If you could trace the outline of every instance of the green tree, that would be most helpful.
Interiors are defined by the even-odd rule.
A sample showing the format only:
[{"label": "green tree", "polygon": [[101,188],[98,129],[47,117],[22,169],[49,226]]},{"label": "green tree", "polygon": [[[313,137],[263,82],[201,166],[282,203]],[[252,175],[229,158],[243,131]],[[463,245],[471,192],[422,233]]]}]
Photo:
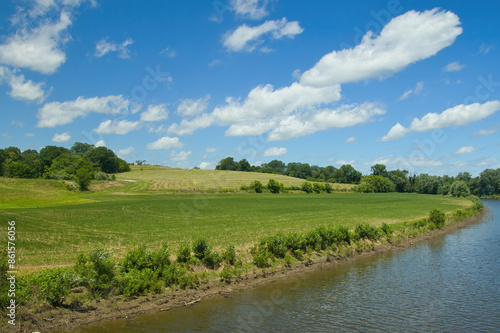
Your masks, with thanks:
[{"label": "green tree", "polygon": [[470,195],[470,191],[465,181],[461,180],[458,180],[453,183],[450,188],[450,194],[455,197],[466,197]]},{"label": "green tree", "polygon": [[71,150],[74,154],[75,153],[84,155],[85,154],[96,146],[92,145],[94,144],[83,143],[79,142],[75,142],[72,147]]},{"label": "green tree", "polygon": [[301,190],[309,194],[313,192],[313,185],[309,182],[304,182],[301,187]]},{"label": "green tree", "polygon": [[251,183],[250,188],[254,190],[257,193],[262,193],[263,191],[264,186],[263,185],[260,181],[256,180]]},{"label": "green tree", "polygon": [[97,147],[92,149],[88,151],[85,155],[89,161],[97,165],[103,172],[108,173],[114,173],[119,172],[120,164],[119,160],[115,153],[111,150],[105,147]]},{"label": "green tree", "polygon": [[379,176],[387,177],[388,173],[388,172],[385,165],[383,164],[376,164],[371,167],[372,175]]},{"label": "green tree", "polygon": [[87,164],[86,165],[84,164],[79,167],[76,171],[74,177],[75,182],[78,184],[80,192],[81,191],[88,191],[91,180],[93,179],[94,169],[91,165]]},{"label": "green tree", "polygon": [[369,175],[362,178],[358,191],[365,192],[391,192],[395,191],[395,184],[389,179],[385,177],[377,175]]},{"label": "green tree", "polygon": [[239,165],[237,164],[239,163],[235,162],[233,157],[227,157],[224,159],[222,159],[216,167],[215,169],[218,170],[227,170],[234,171],[238,170]]},{"label": "green tree", "polygon": [[238,163],[238,169],[236,170],[241,171],[247,172],[251,171],[251,166],[249,162],[245,159],[243,159],[239,162]]},{"label": "green tree", "polygon": [[55,159],[64,153],[68,153],[68,149],[62,147],[54,146],[46,146],[40,150],[40,157],[44,167],[50,167],[54,159]]}]

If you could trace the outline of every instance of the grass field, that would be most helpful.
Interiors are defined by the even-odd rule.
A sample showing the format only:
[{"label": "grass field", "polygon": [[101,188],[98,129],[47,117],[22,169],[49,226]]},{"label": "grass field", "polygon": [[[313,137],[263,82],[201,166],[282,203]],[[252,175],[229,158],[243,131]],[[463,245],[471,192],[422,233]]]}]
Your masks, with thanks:
[{"label": "grass field", "polygon": [[[177,169],[158,166],[146,166],[131,166],[131,171],[123,174],[116,174],[117,179],[133,180],[139,183],[134,185],[137,190],[169,191],[184,192],[199,192],[233,190],[238,190],[243,185],[248,185],[255,180],[259,180],[262,184],[266,185],[271,178],[282,183],[287,187],[294,186],[301,186],[306,180],[297,178],[279,175],[261,173],[211,170],[188,169]],[[338,190],[343,189],[347,190],[354,186],[349,184],[331,184],[334,189]]]},{"label": "grass field", "polygon": [[[450,211],[469,205],[467,200],[441,196],[391,193],[381,194],[336,193],[330,194],[250,194],[246,193],[204,194],[171,194],[159,191],[145,191],[140,182],[103,182],[95,184],[96,191],[85,193],[67,191],[58,181],[34,180],[13,180],[0,178],[0,221],[6,225],[9,220],[16,220],[16,236],[17,258],[21,269],[74,263],[78,252],[87,250],[91,246],[103,246],[119,255],[135,244],[145,244],[149,247],[155,247],[165,240],[175,249],[179,243],[204,235],[213,246],[233,244],[242,248],[254,243],[260,238],[281,231],[305,231],[324,224],[338,223],[350,226],[363,222],[377,224],[399,222],[426,216],[432,207]],[[122,176],[140,181],[139,170]],[[249,180],[260,174],[249,174]]]}]

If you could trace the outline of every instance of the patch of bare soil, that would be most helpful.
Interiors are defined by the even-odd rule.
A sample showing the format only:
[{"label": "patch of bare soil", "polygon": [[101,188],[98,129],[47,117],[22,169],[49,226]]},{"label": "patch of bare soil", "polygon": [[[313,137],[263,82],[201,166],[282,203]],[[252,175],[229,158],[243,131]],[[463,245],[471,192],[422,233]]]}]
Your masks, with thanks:
[{"label": "patch of bare soil", "polygon": [[401,241],[396,244],[382,243],[376,244],[369,250],[359,253],[354,250],[352,255],[346,256],[335,255],[331,256],[323,255],[297,263],[291,267],[281,267],[273,269],[261,270],[256,270],[241,277],[232,279],[230,283],[214,280],[195,289],[184,290],[180,289],[168,289],[161,294],[150,294],[145,296],[129,298],[122,296],[111,296],[105,299],[95,300],[90,303],[66,308],[54,308],[48,305],[44,308],[34,308],[19,307],[17,313],[19,319],[15,328],[12,332],[47,332],[53,330],[71,329],[77,326],[123,318],[130,318],[147,312],[164,311],[179,307],[190,306],[206,299],[217,297],[231,297],[232,294],[253,288],[257,286],[296,276],[308,272],[328,267],[334,267],[338,264],[397,249],[409,247],[432,238],[439,237],[481,221],[485,211],[478,215],[447,226],[442,229],[429,232]]}]

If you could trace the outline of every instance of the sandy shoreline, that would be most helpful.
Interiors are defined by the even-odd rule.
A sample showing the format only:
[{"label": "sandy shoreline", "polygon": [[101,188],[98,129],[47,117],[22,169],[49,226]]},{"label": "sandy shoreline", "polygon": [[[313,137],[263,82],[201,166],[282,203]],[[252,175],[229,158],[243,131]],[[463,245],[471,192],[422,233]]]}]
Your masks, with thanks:
[{"label": "sandy shoreline", "polygon": [[233,294],[259,286],[292,277],[298,277],[302,274],[327,267],[334,267],[339,264],[360,259],[372,255],[409,247],[432,238],[439,237],[464,227],[480,222],[486,213],[486,208],[477,215],[432,231],[417,235],[394,244],[384,243],[375,245],[374,249],[346,256],[331,256],[323,255],[297,263],[290,267],[281,267],[273,269],[267,269],[264,274],[261,269],[256,272],[250,272],[228,283],[215,280],[200,286],[196,289],[180,290],[167,289],[164,293],[128,298],[121,296],[112,296],[86,304],[77,310],[64,308],[54,308],[50,306],[34,310],[23,307],[18,307],[18,324],[9,331],[16,332],[45,332],[61,330],[69,330],[78,326],[94,323],[124,318],[130,318],[147,312],[164,311],[179,307],[189,306],[207,299],[218,297],[229,297]]}]

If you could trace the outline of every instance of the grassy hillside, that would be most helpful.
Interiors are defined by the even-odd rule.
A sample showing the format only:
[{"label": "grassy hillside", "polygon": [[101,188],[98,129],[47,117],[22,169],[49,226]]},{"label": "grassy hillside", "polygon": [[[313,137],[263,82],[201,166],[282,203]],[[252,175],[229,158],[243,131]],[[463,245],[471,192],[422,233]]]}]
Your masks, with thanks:
[{"label": "grassy hillside", "polygon": [[[271,178],[282,183],[286,186],[301,186],[306,180],[280,175],[260,173],[214,170],[177,169],[159,166],[148,166],[131,166],[131,171],[126,173],[116,174],[117,179],[130,180],[136,181],[142,183],[147,190],[167,190],[185,192],[215,191],[218,192],[226,190],[238,190],[243,185],[248,185],[255,180],[259,180],[262,184],[266,185]],[[346,184],[331,184],[333,188],[337,190],[344,189],[349,189],[354,185]],[[136,185],[137,189],[141,187]]]},{"label": "grassy hillside", "polygon": [[[122,192],[105,190],[82,194],[49,187],[53,182],[38,180],[44,187],[39,196],[33,184],[38,181],[10,180],[1,179],[0,194],[4,202],[10,203],[15,196],[5,199],[4,194],[12,190],[13,184],[22,193],[33,192],[35,196],[25,196],[16,203],[19,208],[5,208],[0,211],[0,221],[16,220],[17,258],[22,268],[36,267],[74,263],[78,253],[92,246],[102,246],[120,255],[128,248],[136,244],[145,244],[149,247],[156,247],[163,241],[168,241],[174,250],[181,242],[188,241],[203,234],[215,247],[233,244],[241,248],[248,247],[260,238],[281,231],[306,231],[323,224],[338,223],[350,226],[363,222],[377,224],[404,221],[426,216],[431,208],[436,207],[449,211],[468,205],[467,200],[441,196],[393,193],[387,194],[359,194],[355,193],[325,194],[171,194],[152,192],[146,195],[123,192],[127,187],[118,187],[115,182],[97,184],[105,189],[116,187]],[[25,198],[36,198],[37,202],[48,204],[28,207],[33,201]],[[49,206],[51,200],[62,205]]]}]

